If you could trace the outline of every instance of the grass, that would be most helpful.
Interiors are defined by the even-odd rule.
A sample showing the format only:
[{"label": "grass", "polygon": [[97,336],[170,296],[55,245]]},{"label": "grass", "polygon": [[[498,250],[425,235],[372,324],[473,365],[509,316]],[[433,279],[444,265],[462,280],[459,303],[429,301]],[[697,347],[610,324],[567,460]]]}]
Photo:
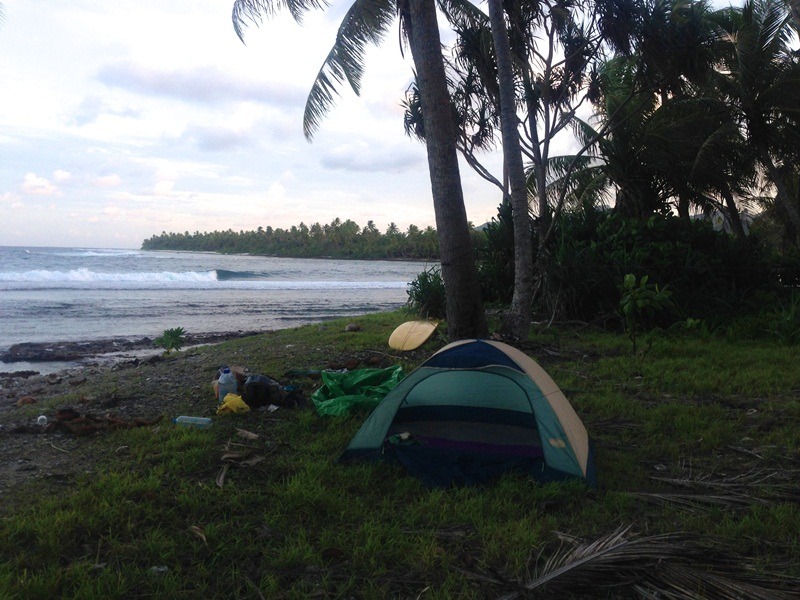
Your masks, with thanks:
[{"label": "grass", "polygon": [[[800,457],[800,349],[760,343],[740,344],[718,339],[662,339],[647,352],[633,357],[625,335],[586,329],[534,331],[529,342],[531,353],[562,387],[584,421],[596,447],[599,488],[592,491],[576,481],[542,485],[511,473],[489,487],[430,490],[395,466],[339,464],[335,461],[366,415],[323,419],[310,409],[220,417],[210,430],[179,429],[169,424],[110,433],[87,441],[99,463],[91,474],[54,488],[36,480],[14,491],[0,519],[0,596],[4,598],[406,598],[494,598],[524,582],[559,545],[558,532],[590,540],[629,524],[646,534],[686,532],[723,548],[743,564],[753,564],[758,570],[800,577],[800,513],[796,495],[778,493],[770,479],[741,486],[741,503],[711,503],[695,480],[713,476],[722,481],[749,473],[794,473],[794,479],[780,479],[784,488],[796,479]],[[251,371],[279,377],[287,371],[324,368],[334,357],[386,355],[389,332],[406,317],[399,312],[360,318],[361,332],[344,332],[342,322],[275,332],[182,353],[167,363],[176,380],[197,383],[164,391],[181,410],[211,413],[207,389],[217,364],[245,364]],[[223,487],[216,484],[226,443],[239,440],[265,459],[254,466],[228,469]],[[693,480],[693,501],[678,503],[668,495],[677,488],[667,480]],[[440,336],[418,353],[397,358],[407,371],[445,342]],[[119,379],[95,382],[96,393],[119,391]],[[310,394],[317,382],[299,375],[292,381]],[[259,439],[244,441],[236,437],[236,427],[259,433]],[[144,380],[156,366],[143,366],[137,377]],[[125,394],[136,395],[136,378],[130,379]]]}]

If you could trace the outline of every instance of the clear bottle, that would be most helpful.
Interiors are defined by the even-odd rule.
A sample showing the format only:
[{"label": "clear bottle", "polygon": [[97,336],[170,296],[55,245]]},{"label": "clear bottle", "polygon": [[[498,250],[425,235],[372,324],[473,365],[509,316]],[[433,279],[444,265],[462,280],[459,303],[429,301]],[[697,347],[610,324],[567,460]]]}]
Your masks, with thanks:
[{"label": "clear bottle", "polygon": [[220,376],[218,382],[218,402],[221,404],[224,400],[225,396],[230,393],[237,394],[237,382],[235,374],[231,372],[231,368],[225,367]]},{"label": "clear bottle", "polygon": [[212,423],[212,419],[205,417],[183,416],[179,416],[172,421],[177,425],[187,427],[192,427],[204,429],[211,427]]}]

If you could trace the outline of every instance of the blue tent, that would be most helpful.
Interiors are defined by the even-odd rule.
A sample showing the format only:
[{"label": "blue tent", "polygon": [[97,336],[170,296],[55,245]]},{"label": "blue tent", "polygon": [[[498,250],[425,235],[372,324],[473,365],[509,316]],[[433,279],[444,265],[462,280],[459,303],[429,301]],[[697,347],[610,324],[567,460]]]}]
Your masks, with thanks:
[{"label": "blue tent", "polygon": [[586,429],[573,408],[555,383],[534,360],[517,349],[499,342],[465,339],[445,346],[399,383],[383,400],[364,423],[341,456],[342,461],[363,459],[397,461],[426,483],[433,486],[483,483],[507,471],[522,471],[541,481],[576,478],[595,485],[594,462]]}]

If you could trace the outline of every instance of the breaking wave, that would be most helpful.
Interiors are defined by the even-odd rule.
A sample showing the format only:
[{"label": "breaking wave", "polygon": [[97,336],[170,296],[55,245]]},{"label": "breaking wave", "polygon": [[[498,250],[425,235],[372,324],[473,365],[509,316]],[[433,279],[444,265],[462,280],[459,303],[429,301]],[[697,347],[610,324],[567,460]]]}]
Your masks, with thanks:
[{"label": "breaking wave", "polygon": [[79,258],[112,258],[138,256],[142,255],[142,251],[132,250],[102,249],[71,249],[52,253],[56,256]]},{"label": "breaking wave", "polygon": [[331,280],[283,281],[270,279],[268,273],[219,270],[179,272],[148,272],[110,273],[94,271],[84,268],[66,271],[48,270],[34,270],[22,272],[0,272],[0,290],[88,289],[246,289],[289,290],[352,289],[405,289],[409,283],[404,281],[353,281]]}]

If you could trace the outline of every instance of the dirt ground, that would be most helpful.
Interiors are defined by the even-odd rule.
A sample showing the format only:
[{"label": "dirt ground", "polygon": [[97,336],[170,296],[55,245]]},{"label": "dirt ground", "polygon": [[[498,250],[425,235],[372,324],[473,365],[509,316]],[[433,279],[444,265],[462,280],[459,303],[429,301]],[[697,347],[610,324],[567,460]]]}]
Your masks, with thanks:
[{"label": "dirt ground", "polygon": [[[165,358],[157,351],[142,353],[131,350],[128,354],[101,355],[95,358],[83,356],[84,366],[48,374],[4,372],[0,363],[0,499],[0,505],[14,487],[25,481],[37,480],[54,485],[67,484],[76,476],[94,470],[98,452],[109,452],[108,443],[96,443],[99,435],[91,433],[93,428],[102,434],[102,430],[152,423],[160,419],[167,422],[174,416],[170,400],[178,395],[173,391],[181,389],[184,402],[187,388],[197,400],[197,414],[215,407],[211,385],[219,365],[214,364],[213,354],[181,354],[179,361]],[[59,419],[65,415],[58,410],[67,408],[84,418],[79,435],[63,426]],[[114,389],[112,393],[96,392],[95,383],[100,380],[112,382],[111,388],[105,383],[102,389]],[[47,418],[46,426],[36,422],[41,414]],[[228,339],[241,336],[233,333]]]},{"label": "dirt ground", "polygon": [[[83,357],[85,366],[48,374],[4,373],[0,362],[0,508],[15,487],[22,483],[37,480],[47,487],[69,486],[80,474],[93,472],[101,453],[126,451],[124,447],[115,448],[107,442],[107,431],[117,427],[148,425],[158,422],[168,424],[178,415],[177,403],[190,415],[213,416],[217,405],[211,386],[221,366],[214,352],[183,352],[166,358],[157,351],[142,353],[140,348],[131,348],[128,352],[101,355],[94,358]],[[334,359],[328,368],[341,368],[337,363],[367,365],[368,357],[347,356]],[[64,417],[63,408],[83,417],[81,421],[71,421],[69,429],[58,418]],[[209,340],[201,340],[206,344],[250,335],[239,332]],[[36,422],[41,414],[47,418],[46,426]],[[386,367],[392,362],[385,357],[390,362],[367,366]],[[94,352],[99,347],[94,344],[85,348]],[[72,353],[80,343],[64,351]]]}]

